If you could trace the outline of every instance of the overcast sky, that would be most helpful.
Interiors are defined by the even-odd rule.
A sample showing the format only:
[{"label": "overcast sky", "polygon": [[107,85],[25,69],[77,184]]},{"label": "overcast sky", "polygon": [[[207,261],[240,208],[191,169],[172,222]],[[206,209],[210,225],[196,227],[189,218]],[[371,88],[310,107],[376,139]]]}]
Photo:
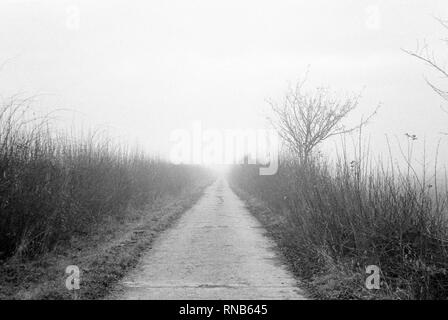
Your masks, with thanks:
[{"label": "overcast sky", "polygon": [[[263,128],[267,111],[266,99],[280,99],[290,84],[297,80],[310,65],[309,87],[325,85],[342,92],[364,91],[358,112],[349,121],[354,121],[373,110],[378,103],[384,105],[368,130],[375,150],[385,150],[384,134],[396,135],[403,141],[405,132],[425,136],[430,149],[441,136],[439,132],[448,129],[448,115],[439,110],[443,101],[425,84],[424,76],[431,78],[434,74],[420,62],[402,52],[401,48],[414,49],[418,41],[426,40],[442,58],[448,56],[447,46],[443,47],[440,39],[448,34],[432,17],[437,16],[448,19],[448,5],[446,0],[393,0],[381,1],[347,0],[307,1],[263,0],[189,1],[156,0],[134,1],[88,0],[84,1],[2,0],[0,4],[0,61],[7,61],[0,73],[0,93],[4,96],[19,92],[29,95],[43,94],[36,105],[40,108],[65,108],[75,111],[77,120],[89,125],[101,125],[113,128],[114,134],[136,140],[149,149],[163,154],[167,152],[170,131],[180,128],[190,128],[194,121],[200,120],[206,128]],[[440,155],[448,160],[446,142]]]}]

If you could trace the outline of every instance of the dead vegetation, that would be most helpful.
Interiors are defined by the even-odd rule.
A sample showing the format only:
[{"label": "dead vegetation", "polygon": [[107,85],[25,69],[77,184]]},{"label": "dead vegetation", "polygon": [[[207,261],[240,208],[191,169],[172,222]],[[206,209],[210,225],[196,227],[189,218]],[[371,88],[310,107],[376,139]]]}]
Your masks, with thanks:
[{"label": "dead vegetation", "polygon": [[[2,298],[36,296],[28,286],[36,281],[59,279],[53,272],[64,273],[65,267],[58,269],[56,265],[64,261],[73,260],[66,255],[74,254],[75,260],[82,259],[85,249],[97,242],[101,244],[106,238],[114,236],[118,226],[147,215],[146,210],[166,199],[179,197],[188,191],[190,196],[197,187],[211,180],[208,170],[195,166],[173,165],[163,160],[151,157],[136,149],[132,150],[122,145],[116,144],[104,135],[93,134],[74,136],[54,133],[50,116],[36,117],[28,106],[30,101],[15,98],[4,104],[0,111],[0,252],[1,274],[0,289]],[[110,264],[103,277],[109,275],[113,278],[120,275],[121,270],[116,274],[117,262],[125,271],[134,260],[141,244],[139,240],[137,246],[127,243],[122,251],[121,247],[114,247],[103,252],[97,248],[95,262],[103,266]],[[166,217],[162,214],[154,215],[145,228],[157,232],[153,227],[164,228],[164,219],[179,214],[179,209],[166,211]],[[99,274],[101,266],[91,266]],[[79,257],[76,252],[77,244],[81,245]],[[101,263],[102,258],[112,260]]]}]

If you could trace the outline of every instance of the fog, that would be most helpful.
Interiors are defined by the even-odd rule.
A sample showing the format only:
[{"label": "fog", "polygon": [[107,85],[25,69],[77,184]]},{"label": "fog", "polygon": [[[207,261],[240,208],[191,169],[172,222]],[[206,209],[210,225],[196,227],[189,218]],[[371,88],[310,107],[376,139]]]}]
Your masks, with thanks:
[{"label": "fog", "polygon": [[[38,95],[34,107],[40,110],[65,109],[58,123],[68,128],[74,125],[105,127],[115,136],[140,144],[150,151],[164,156],[170,151],[170,133],[177,129],[190,129],[194,121],[200,121],[203,127],[219,129],[236,128],[266,128],[269,111],[267,99],[280,100],[287,89],[309,70],[307,87],[328,86],[341,93],[363,91],[363,97],[357,111],[347,122],[354,124],[381,104],[378,114],[365,131],[375,152],[387,152],[385,134],[406,144],[405,132],[419,136],[417,148],[422,150],[422,139],[426,138],[428,154],[432,154],[442,131],[448,131],[448,115],[439,108],[445,102],[426,85],[425,77],[438,81],[438,76],[418,60],[404,53],[402,49],[415,49],[418,42],[426,41],[443,63],[448,48],[439,40],[448,35],[433,16],[448,18],[448,7],[445,0],[435,1],[259,1],[101,1],[5,1],[0,2],[0,61],[4,62],[0,75],[0,94],[4,97],[18,93],[25,96]],[[440,158],[447,159],[446,137],[441,143]]]}]

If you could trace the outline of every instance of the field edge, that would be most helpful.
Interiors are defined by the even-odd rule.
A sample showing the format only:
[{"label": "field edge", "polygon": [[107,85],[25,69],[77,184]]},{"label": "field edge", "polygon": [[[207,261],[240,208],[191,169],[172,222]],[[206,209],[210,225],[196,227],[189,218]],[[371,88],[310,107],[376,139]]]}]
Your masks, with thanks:
[{"label": "field edge", "polygon": [[[156,203],[143,209],[128,209],[121,221],[115,221],[107,223],[100,227],[95,235],[84,238],[73,239],[69,245],[62,247],[35,260],[26,262],[22,262],[12,259],[0,266],[0,300],[38,300],[42,299],[57,300],[83,299],[90,300],[101,299],[105,297],[120,279],[124,277],[129,271],[137,265],[143,252],[150,249],[152,244],[159,234],[168,229],[201,198],[205,189],[212,183],[209,181],[189,190],[185,190],[180,196],[175,197],[171,196],[159,199]],[[70,265],[78,266],[80,271],[80,289],[75,292],[69,292],[64,284],[69,275],[65,273],[66,267]]]},{"label": "field edge", "polygon": [[302,264],[301,266],[299,249],[289,237],[291,232],[288,228],[288,220],[281,214],[276,214],[261,200],[231,183],[230,187],[243,202],[248,210],[261,224],[267,230],[267,236],[273,240],[285,261],[287,266],[297,280],[303,288],[306,293],[307,298],[318,300],[337,300],[341,299],[358,300],[364,299],[371,300],[397,299],[382,292],[372,292],[363,288],[364,280],[364,275],[346,271],[343,265],[336,266],[327,270],[320,270],[310,275],[306,273]]}]

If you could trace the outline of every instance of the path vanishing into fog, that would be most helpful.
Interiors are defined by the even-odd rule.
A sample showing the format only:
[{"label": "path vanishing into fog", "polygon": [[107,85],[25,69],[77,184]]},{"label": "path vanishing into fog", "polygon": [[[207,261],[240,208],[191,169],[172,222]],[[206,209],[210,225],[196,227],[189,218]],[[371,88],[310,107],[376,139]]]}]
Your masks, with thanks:
[{"label": "path vanishing into fog", "polygon": [[195,206],[186,212],[172,228],[162,233],[147,252],[142,257],[139,265],[124,278],[109,299],[304,299],[303,293],[297,286],[297,282],[282,262],[275,250],[273,242],[265,236],[265,231],[257,220],[248,212],[243,203],[232,191],[225,180],[221,179],[209,186],[202,197]]}]

